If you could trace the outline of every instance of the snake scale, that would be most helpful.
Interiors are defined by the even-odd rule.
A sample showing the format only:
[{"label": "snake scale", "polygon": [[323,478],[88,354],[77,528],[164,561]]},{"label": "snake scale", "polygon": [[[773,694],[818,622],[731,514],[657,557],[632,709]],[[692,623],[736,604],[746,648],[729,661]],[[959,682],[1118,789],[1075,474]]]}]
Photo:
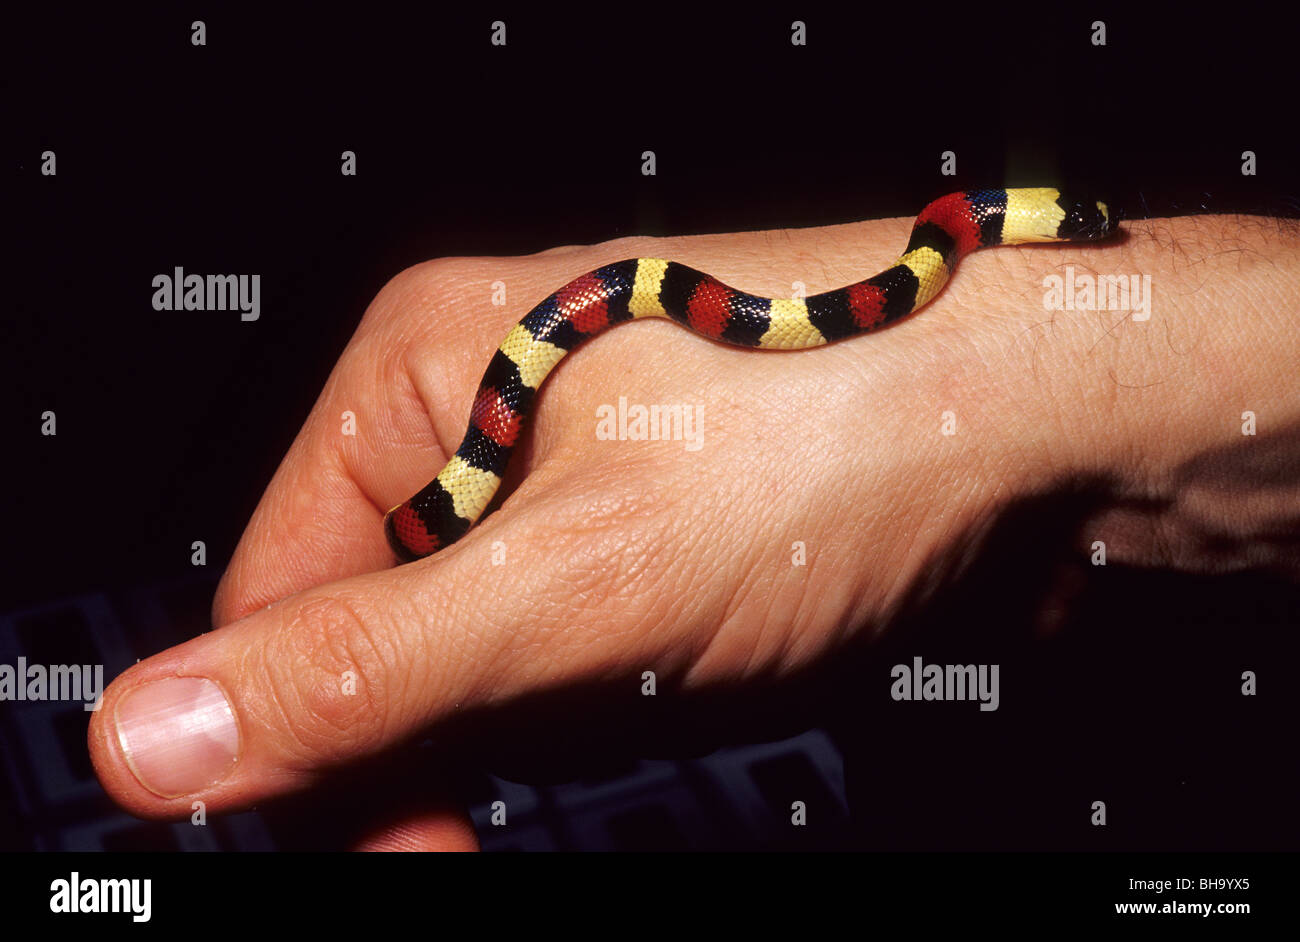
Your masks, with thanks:
[{"label": "snake scale", "polygon": [[801,299],[768,299],[736,290],[709,275],[675,262],[645,257],[616,262],[576,278],[538,304],[510,331],[489,363],[475,397],[466,434],[457,451],[428,485],[385,515],[384,526],[389,543],[401,563],[425,557],[457,541],[476,522],[493,497],[543,381],[556,364],[583,341],[620,322],[646,317],[668,317],[709,338],[738,346],[772,349],[803,349],[874,331],[923,307],[942,289],[960,258],[977,248],[1038,242],[1091,241],[1106,237],[1113,227],[1105,202],[1065,197],[1055,188],[973,190],[951,194],[932,201],[917,217],[903,255],[885,271],[851,285]]}]

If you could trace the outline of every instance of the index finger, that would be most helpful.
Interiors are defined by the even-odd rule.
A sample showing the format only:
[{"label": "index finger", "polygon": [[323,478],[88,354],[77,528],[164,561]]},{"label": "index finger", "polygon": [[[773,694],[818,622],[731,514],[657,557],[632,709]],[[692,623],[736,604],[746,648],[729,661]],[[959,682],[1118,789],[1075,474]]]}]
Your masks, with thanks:
[{"label": "index finger", "polygon": [[221,626],[305,589],[388,567],[394,559],[381,530],[384,511],[429,476],[446,457],[439,430],[429,417],[452,410],[445,393],[456,388],[458,377],[439,369],[435,357],[423,357],[421,376],[409,375],[403,353],[412,346],[427,348],[431,341],[430,286],[436,282],[439,264],[434,261],[408,269],[393,278],[378,294],[268,486],[250,520],[218,588],[213,606],[214,624]]}]

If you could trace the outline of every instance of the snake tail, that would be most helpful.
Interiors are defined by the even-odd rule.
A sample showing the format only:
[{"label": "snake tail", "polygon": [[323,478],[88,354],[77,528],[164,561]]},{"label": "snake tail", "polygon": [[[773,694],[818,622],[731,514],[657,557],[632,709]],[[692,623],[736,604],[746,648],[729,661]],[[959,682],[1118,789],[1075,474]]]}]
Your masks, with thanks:
[{"label": "snake tail", "polygon": [[651,258],[630,259],[603,266],[568,283],[537,305],[510,331],[490,361],[474,398],[466,434],[456,452],[427,487],[386,513],[384,527],[389,543],[401,563],[425,557],[459,540],[479,518],[495,494],[541,384],[558,362],[585,340],[620,322],[647,317],[667,317],[706,337],[733,345],[770,349],[804,349],[874,331],[916,311],[940,292],[961,257],[981,247],[1039,242],[1090,241],[1107,237],[1114,227],[1105,202],[1069,197],[1052,188],[974,190],[946,195],[927,205],[917,217],[904,253],[890,268],[855,284],[800,299],[768,299],[737,290],[711,276],[680,263]]}]

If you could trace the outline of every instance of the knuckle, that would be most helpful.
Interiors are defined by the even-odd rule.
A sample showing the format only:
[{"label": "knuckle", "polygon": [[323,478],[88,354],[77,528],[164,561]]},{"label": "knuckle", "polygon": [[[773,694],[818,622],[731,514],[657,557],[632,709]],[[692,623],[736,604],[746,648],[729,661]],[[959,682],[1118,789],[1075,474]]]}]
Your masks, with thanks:
[{"label": "knuckle", "polygon": [[464,291],[467,276],[473,260],[459,257],[442,257],[424,261],[404,269],[391,277],[378,292],[365,313],[356,333],[363,337],[375,332],[384,332],[402,328],[413,315],[420,316],[454,317],[457,305],[446,303],[451,295]]},{"label": "knuckle", "polygon": [[358,602],[342,598],[311,599],[291,612],[260,653],[262,669],[278,724],[304,756],[311,760],[341,758],[370,751],[382,744],[388,723],[393,684],[394,653],[376,619],[378,614]]},{"label": "knuckle", "polygon": [[627,258],[656,257],[664,253],[665,239],[649,236],[635,235],[616,238],[592,247],[593,254],[610,260]]},{"label": "knuckle", "polygon": [[580,255],[591,250],[592,246],[579,244],[566,244],[551,247],[532,254],[527,257],[531,260],[551,260],[558,258],[571,256],[576,254]]}]

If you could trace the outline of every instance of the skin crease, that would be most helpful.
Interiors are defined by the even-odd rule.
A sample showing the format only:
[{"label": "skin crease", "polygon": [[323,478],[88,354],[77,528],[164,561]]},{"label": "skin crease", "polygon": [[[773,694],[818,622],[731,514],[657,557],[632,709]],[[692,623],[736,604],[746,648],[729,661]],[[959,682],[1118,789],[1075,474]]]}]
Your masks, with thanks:
[{"label": "skin crease", "polygon": [[[918,314],[883,332],[808,351],[769,352],[723,347],[664,320],[620,325],[568,355],[547,380],[534,411],[532,435],[505,482],[519,489],[457,544],[428,559],[396,569],[380,528],[383,512],[424,486],[460,442],[481,372],[508,329],[551,290],[600,265],[637,255],[676,259],[753,293],[787,297],[798,280],[810,294],[851,283],[888,267],[907,240],[910,218],[825,228],[661,239],[635,238],[523,257],[438,259],[401,272],[375,298],[255,512],[214,599],[215,630],[131,667],[109,687],[88,735],[92,759],[107,792],[131,813],[150,818],[187,818],[197,798],[216,814],[313,785],[330,767],[360,759],[469,706],[502,703],[529,691],[656,671],[661,684],[697,686],[782,673],[826,655],[852,633],[884,631],[903,596],[951,546],[1020,496],[1062,489],[1083,475],[1107,474],[1115,498],[1087,528],[1117,562],[1210,569],[1276,564],[1260,536],[1295,525],[1300,481],[1262,488],[1196,463],[1208,451],[1255,447],[1239,430],[1244,409],[1273,431],[1300,428],[1294,365],[1300,358],[1300,236],[1271,219],[1220,216],[1125,223],[1126,236],[1110,244],[992,248],[963,259],[948,288]],[[212,677],[231,695],[245,751],[226,779],[192,795],[166,800],[142,788],[130,772],[111,727],[114,705],[133,685],[174,675]],[[1043,278],[1069,265],[1078,273],[1151,274],[1155,300],[1149,322],[1112,312],[1045,311]],[[688,453],[680,442],[596,441],[595,409],[622,396],[635,403],[686,403],[702,408],[703,449]],[[456,812],[427,809],[379,826],[356,846],[369,849],[474,848],[473,832]],[[1191,536],[1210,529],[1241,552],[1210,557]],[[356,672],[358,696],[338,694],[343,672]],[[789,564],[793,541],[806,543],[807,566]],[[357,436],[340,435],[343,411],[356,413]],[[490,304],[495,281],[507,284],[508,304]],[[943,412],[955,414],[957,435],[940,435]],[[507,565],[491,568],[495,542],[505,544]],[[1131,498],[1162,498],[1156,509],[1134,510]]]}]

